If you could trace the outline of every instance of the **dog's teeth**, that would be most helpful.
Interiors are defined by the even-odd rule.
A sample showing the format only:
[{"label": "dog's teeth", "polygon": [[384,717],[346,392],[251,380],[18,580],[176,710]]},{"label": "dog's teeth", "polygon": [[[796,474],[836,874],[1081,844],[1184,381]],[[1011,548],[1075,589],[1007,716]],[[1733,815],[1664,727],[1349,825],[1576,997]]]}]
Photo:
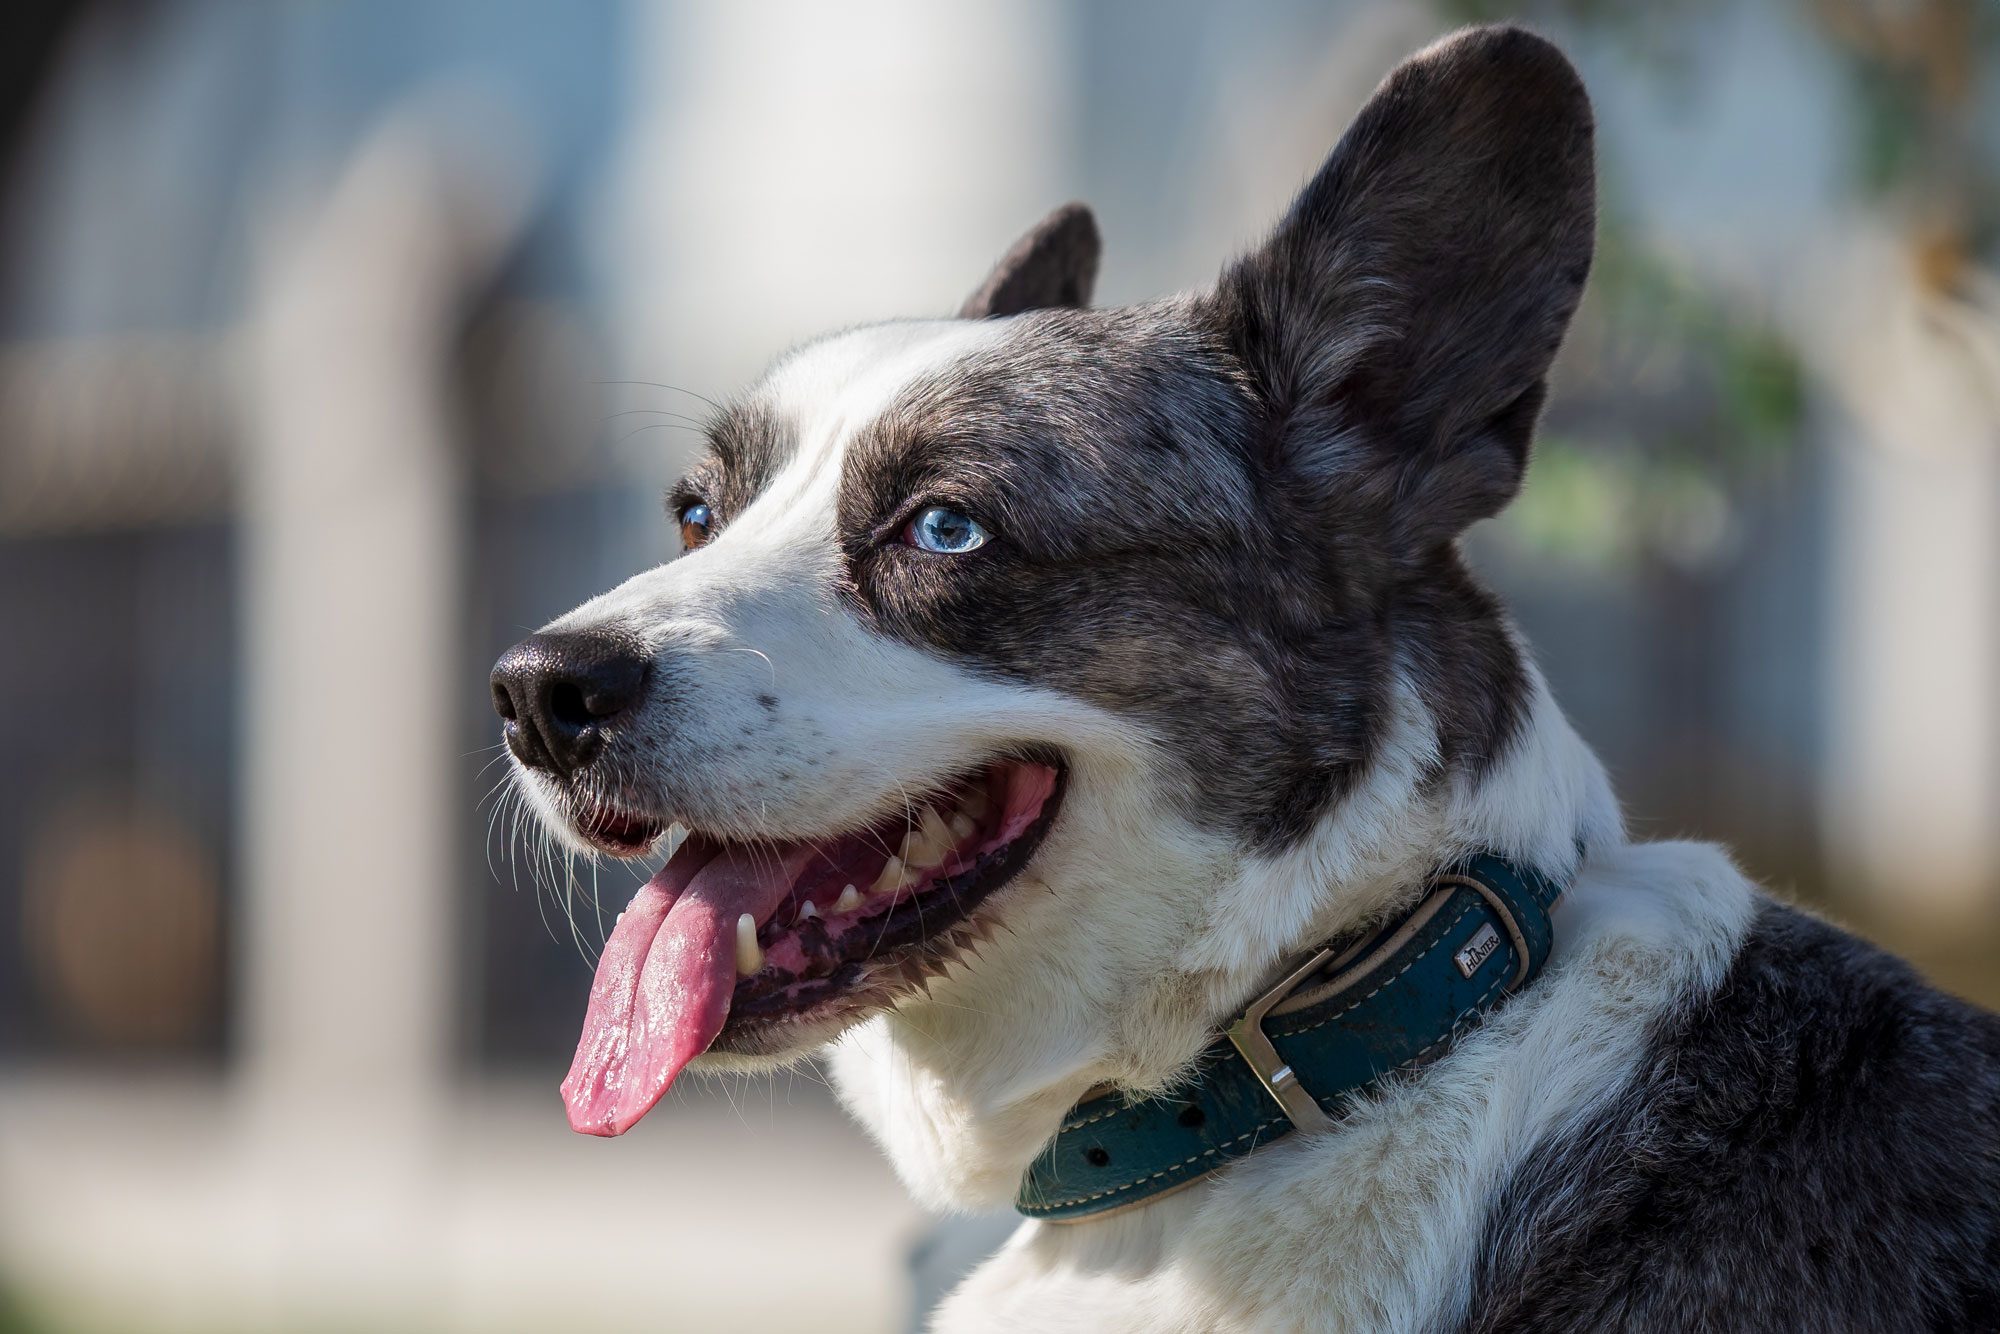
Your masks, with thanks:
[{"label": "dog's teeth", "polygon": [[854,885],[848,884],[843,889],[835,903],[833,910],[837,913],[848,913],[861,906],[862,898]]},{"label": "dog's teeth", "polygon": [[757,972],[763,965],[764,953],[757,940],[757,926],[754,916],[749,913],[742,913],[736,922],[736,966],[739,974],[747,977]]},{"label": "dog's teeth", "polygon": [[969,838],[977,829],[976,821],[961,810],[953,814],[947,824],[955,844]]},{"label": "dog's teeth", "polygon": [[947,823],[933,808],[927,807],[922,814],[922,832],[927,843],[934,851],[934,855],[917,864],[927,865],[950,850],[955,840]]},{"label": "dog's teeth", "polygon": [[958,803],[959,810],[976,821],[983,818],[990,809],[990,803],[983,788],[974,787],[967,790]]},{"label": "dog's teeth", "polygon": [[907,883],[905,860],[896,856],[890,856],[870,889],[871,894],[893,893],[901,888]]},{"label": "dog's teeth", "polygon": [[944,840],[934,840],[928,833],[921,831],[905,839],[901,852],[900,859],[911,871],[936,865],[950,849],[951,841],[947,829]]},{"label": "dog's teeth", "polygon": [[934,808],[925,807],[920,814],[917,826],[906,833],[898,854],[904,865],[913,868],[925,868],[937,864],[951,849],[955,841],[947,824]]},{"label": "dog's teeth", "polygon": [[820,915],[812,900],[804,900],[798,912],[798,920],[817,919]]}]

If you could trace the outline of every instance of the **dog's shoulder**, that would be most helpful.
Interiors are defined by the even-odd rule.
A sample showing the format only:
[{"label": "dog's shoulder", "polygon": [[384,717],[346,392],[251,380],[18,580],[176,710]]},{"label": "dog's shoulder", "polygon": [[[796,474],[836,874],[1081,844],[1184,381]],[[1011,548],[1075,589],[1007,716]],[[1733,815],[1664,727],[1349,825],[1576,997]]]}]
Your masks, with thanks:
[{"label": "dog's shoulder", "polygon": [[1466,1327],[1477,1331],[1655,1328],[1967,1329],[2000,1327],[2000,1018],[1929,987],[1899,960],[1808,914],[1766,901],[1720,987],[1661,1018],[1625,1092],[1533,1151],[1499,1194],[1486,1224]]}]

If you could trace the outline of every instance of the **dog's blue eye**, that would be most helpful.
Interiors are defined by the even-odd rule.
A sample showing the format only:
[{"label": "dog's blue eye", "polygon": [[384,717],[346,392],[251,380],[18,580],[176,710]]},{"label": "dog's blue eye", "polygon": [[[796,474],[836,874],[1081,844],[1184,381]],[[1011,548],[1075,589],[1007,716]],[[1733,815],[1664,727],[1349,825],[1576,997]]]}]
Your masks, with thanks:
[{"label": "dog's blue eye", "polygon": [[990,539],[987,531],[969,516],[945,507],[931,507],[920,512],[910,523],[904,537],[909,544],[926,551],[942,554],[964,554],[982,546]]},{"label": "dog's blue eye", "polygon": [[697,502],[686,506],[680,512],[678,517],[684,548],[691,550],[705,543],[710,536],[711,516],[710,507],[704,503]]}]

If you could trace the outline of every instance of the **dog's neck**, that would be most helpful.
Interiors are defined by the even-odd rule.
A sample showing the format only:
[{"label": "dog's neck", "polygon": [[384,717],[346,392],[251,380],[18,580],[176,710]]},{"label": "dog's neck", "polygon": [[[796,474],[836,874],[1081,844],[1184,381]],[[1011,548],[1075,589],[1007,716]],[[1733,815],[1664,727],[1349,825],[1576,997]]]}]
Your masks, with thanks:
[{"label": "dog's neck", "polygon": [[1011,1200],[1023,1169],[1052,1137],[1062,1116],[1087,1090],[1106,1083],[1142,1093],[1170,1086],[1277,961],[1316,942],[1410,906],[1435,868],[1473,851],[1490,851],[1567,878],[1579,853],[1623,841],[1622,823],[1605,774],[1535,675],[1516,741],[1484,774],[1436,777],[1434,729],[1410,691],[1400,692],[1389,743],[1366,776],[1310,837],[1278,857],[1234,856],[1182,828],[1144,828],[1148,815],[1090,795],[1119,788],[1082,771],[1065,826],[1104,845],[1088,848],[1051,838],[1049,863],[1070,868],[1063,881],[1019,902],[1024,914],[1078,915],[1075,953],[1057,961],[1009,947],[1029,931],[986,953],[975,969],[940,979],[929,994],[849,1034],[836,1049],[834,1069],[843,1099],[880,1142],[914,1195],[935,1208],[996,1208]]}]

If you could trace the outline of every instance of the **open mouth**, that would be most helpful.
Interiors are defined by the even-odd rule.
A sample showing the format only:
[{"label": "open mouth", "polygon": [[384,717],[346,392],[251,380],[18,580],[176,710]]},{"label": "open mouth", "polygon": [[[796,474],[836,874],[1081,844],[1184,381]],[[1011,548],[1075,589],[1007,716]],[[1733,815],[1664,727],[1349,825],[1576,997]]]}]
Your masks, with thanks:
[{"label": "open mouth", "polygon": [[[1050,762],[996,760],[870,827],[814,840],[728,841],[693,832],[621,914],[601,956],[574,1062],[561,1088],[573,1130],[596,1135],[621,1135],[655,1105],[687,1063],[714,1046],[758,1048],[779,1025],[813,1023],[876,1006],[924,980],[952,958],[973,932],[970,913],[1025,865],[1049,827],[1060,801],[1066,771]],[[646,846],[660,829],[629,817],[592,818],[584,832],[607,850]]]}]

